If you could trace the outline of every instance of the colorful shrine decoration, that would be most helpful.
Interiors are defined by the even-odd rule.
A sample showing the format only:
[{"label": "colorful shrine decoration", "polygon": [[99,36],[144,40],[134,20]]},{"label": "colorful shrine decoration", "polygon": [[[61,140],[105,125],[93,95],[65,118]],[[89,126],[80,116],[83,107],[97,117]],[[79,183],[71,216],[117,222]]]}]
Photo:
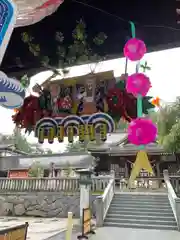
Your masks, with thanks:
[{"label": "colorful shrine decoration", "polygon": [[1,0],[0,3],[0,41],[0,65],[1,63],[3,58],[7,47],[12,33],[15,25],[17,14],[17,10],[15,4],[10,0]]},{"label": "colorful shrine decoration", "polygon": [[[143,74],[138,72],[140,64],[141,63],[137,63],[136,69],[136,73],[130,76],[127,81],[126,86],[127,91],[133,94],[137,99],[137,119],[133,120],[129,125],[128,130],[128,138],[131,143],[139,146],[139,151],[135,162],[132,169],[131,175],[129,181],[129,185],[133,182],[139,174],[142,169],[146,170],[152,175],[154,174],[145,149],[145,145],[155,141],[157,134],[157,130],[156,126],[152,122],[152,121],[147,119],[143,117],[143,99],[147,94],[151,86],[150,80],[145,74],[145,68]],[[140,40],[135,39],[135,28],[134,23],[130,22],[131,26],[132,38],[127,42],[131,42],[125,45],[124,50],[125,57],[129,60],[134,61],[139,61],[144,55],[146,51],[146,47],[144,43]]]},{"label": "colorful shrine decoration", "polygon": [[1,106],[8,109],[13,109],[21,107],[23,104],[23,103],[25,96],[25,90],[22,86],[19,81],[15,80],[16,79],[9,78],[2,72],[0,72],[0,106]]},{"label": "colorful shrine decoration", "polygon": [[[90,139],[93,139],[94,130],[98,131],[98,133],[103,132],[106,127],[106,132],[113,132],[118,124],[120,119],[123,119],[128,122],[137,118],[137,108],[136,110],[137,98],[130,93],[127,93],[126,88],[126,84],[127,76],[122,75],[120,81],[116,82],[113,76],[112,70],[91,75],[86,75],[78,77],[63,79],[58,81],[49,83],[42,88],[41,86],[37,85],[33,87],[34,90],[38,96],[30,95],[24,99],[24,103],[21,108],[17,109],[12,118],[17,127],[24,129],[29,133],[37,128],[37,122],[41,122],[42,119],[48,118],[59,121],[69,116],[83,118],[84,123],[88,121],[89,117],[95,114],[104,114],[103,116],[109,116],[114,122],[114,126],[110,131],[109,127],[102,122],[102,128],[98,122],[99,127],[93,126],[89,120],[88,127],[80,126],[79,128],[73,124],[69,128],[68,132],[65,128],[64,137],[59,138],[60,143],[65,136],[74,134],[75,136],[79,136],[80,141],[83,141],[84,137],[89,132]],[[143,113],[147,114],[149,110],[155,107],[150,101],[152,97],[146,96],[142,99],[143,105]],[[47,130],[41,130],[41,139],[43,139],[43,133],[44,135],[44,139],[48,139],[47,134]],[[61,125],[61,135],[64,127],[58,121],[59,126],[59,131]],[[56,134],[56,130],[54,130],[53,137],[58,139]],[[105,139],[104,134],[101,140]],[[34,134],[38,138],[38,133]]]},{"label": "colorful shrine decoration", "polygon": [[[9,0],[1,0],[0,3],[0,56],[0,65],[2,61],[7,47],[14,28],[15,26],[17,15],[17,10],[15,5],[13,1]],[[0,106],[10,109],[19,108],[23,103],[23,101],[25,97],[25,90],[17,80],[10,78],[7,77],[5,73],[1,72],[0,73]]]},{"label": "colorful shrine decoration", "polygon": [[[60,130],[61,135],[64,127],[64,135],[59,138],[60,143],[65,136],[69,136],[69,140],[73,138],[72,135],[79,136],[80,142],[84,141],[84,137],[89,131],[91,142],[94,138],[93,134],[95,129],[105,141],[105,135],[103,131],[107,133],[115,131],[115,124],[113,119],[108,112],[108,107],[106,99],[106,93],[109,87],[114,84],[113,73],[114,72],[110,71],[101,73],[91,76],[87,75],[76,78],[65,79],[55,83],[48,83],[43,89],[41,86],[37,85],[33,88],[38,96],[31,95],[25,98],[23,106],[17,110],[13,117],[13,120],[17,127],[24,129],[27,133],[36,130],[40,123],[46,124],[47,117],[53,121],[55,130],[50,130],[55,139],[57,135],[56,129]],[[66,118],[75,119],[79,126],[73,122],[67,127],[63,125]],[[47,129],[43,130],[41,129],[41,139],[44,133],[44,139],[47,139]],[[39,133],[34,135],[39,138]],[[111,121],[111,128],[108,126]]]},{"label": "colorful shrine decoration", "polygon": [[58,8],[64,1],[65,0],[43,0],[39,1],[35,0],[14,0],[15,4],[17,5],[18,13],[16,24],[16,27],[20,27],[34,24],[40,21],[47,16],[48,16],[55,12]]},{"label": "colorful shrine decoration", "polygon": [[[114,85],[114,87],[109,89],[106,96],[107,103],[109,107],[109,112],[107,113],[111,115],[113,119],[118,121],[122,118],[126,120],[127,122],[131,122],[132,120],[137,118],[137,99],[132,93],[128,93],[127,90],[126,86],[128,77],[128,75],[126,76],[122,75],[122,76],[118,82]],[[150,96],[145,96],[143,97],[142,98],[142,110],[143,114],[147,114],[155,108],[154,104],[151,103],[151,100],[154,98]]]},{"label": "colorful shrine decoration", "polygon": [[102,141],[106,141],[107,137],[107,133],[111,133],[115,131],[115,125],[113,120],[108,114],[102,113],[94,113],[96,114],[89,115],[85,115],[80,117],[76,115],[71,115],[64,118],[60,117],[52,118],[44,118],[40,120],[36,123],[35,130],[35,135],[38,139],[39,143],[43,143],[46,138],[51,145],[53,143],[55,138],[57,138],[59,142],[63,142],[64,141],[64,137],[68,137],[68,142],[72,143],[74,139],[74,136],[79,136],[79,141],[83,143],[88,136],[90,141],[95,141],[96,137],[96,129],[98,129],[99,127],[100,138]]}]

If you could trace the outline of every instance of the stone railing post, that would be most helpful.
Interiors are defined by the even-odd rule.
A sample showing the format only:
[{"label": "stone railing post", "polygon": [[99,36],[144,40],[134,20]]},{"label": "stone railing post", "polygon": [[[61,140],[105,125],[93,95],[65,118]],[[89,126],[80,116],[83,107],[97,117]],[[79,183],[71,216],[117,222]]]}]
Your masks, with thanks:
[{"label": "stone railing post", "polygon": [[180,230],[180,198],[176,198],[175,201],[175,206],[176,214],[176,218],[178,229],[179,232]]},{"label": "stone railing post", "polygon": [[103,214],[104,216],[103,207],[103,201],[102,196],[99,196],[97,197],[96,198],[95,204],[96,208],[96,226],[98,227],[102,227],[103,225]]},{"label": "stone railing post", "polygon": [[115,193],[115,171],[113,170],[111,170],[110,174],[114,180],[113,185],[113,190]]},{"label": "stone railing post", "polygon": [[163,170],[163,174],[164,178],[165,181],[169,181],[170,179],[169,180],[169,175],[168,170]]},{"label": "stone railing post", "polygon": [[110,174],[112,177],[113,178],[115,178],[115,172],[116,171],[112,170],[111,169]]}]

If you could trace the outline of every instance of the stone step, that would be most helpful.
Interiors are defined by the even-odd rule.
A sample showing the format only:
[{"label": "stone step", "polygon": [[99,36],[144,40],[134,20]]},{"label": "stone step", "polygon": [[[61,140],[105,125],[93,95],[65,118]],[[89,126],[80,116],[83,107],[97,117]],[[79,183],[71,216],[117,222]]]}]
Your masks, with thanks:
[{"label": "stone step", "polygon": [[113,198],[112,203],[113,201],[118,202],[127,202],[131,203],[132,201],[132,203],[136,202],[134,203],[139,202],[143,202],[141,203],[145,202],[146,204],[146,202],[150,203],[165,204],[169,203],[169,202],[168,198],[167,200],[159,201],[155,199],[151,200],[147,199],[142,199],[138,198],[134,199],[127,199],[117,198]]},{"label": "stone step", "polygon": [[171,209],[167,209],[162,211],[160,211],[157,209],[150,209],[146,208],[144,209],[140,209],[140,210],[136,208],[124,208],[114,207],[110,206],[108,213],[130,213],[137,214],[146,215],[150,214],[150,215],[154,214],[159,215],[172,215],[172,211]]},{"label": "stone step", "polygon": [[155,221],[155,223],[150,225],[151,224],[144,224],[130,223],[132,224],[128,223],[129,224],[125,223],[118,223],[108,222],[104,222],[104,226],[111,227],[115,227],[128,228],[132,228],[149,229],[166,230],[177,230],[177,226],[171,225],[157,225]]},{"label": "stone step", "polygon": [[159,205],[155,204],[157,205],[153,204],[155,205],[140,203],[128,204],[124,203],[124,204],[115,203],[111,203],[111,207],[127,208],[131,208],[144,209],[162,209],[160,210],[165,209],[163,210],[171,209],[171,206],[169,205]]},{"label": "stone step", "polygon": [[115,195],[114,198],[115,199],[120,199],[127,200],[125,199],[129,200],[128,199],[134,200],[138,199],[142,200],[146,200],[153,201],[153,200],[158,201],[168,201],[168,197],[166,196],[153,196],[137,195],[125,195],[117,194],[119,195]]},{"label": "stone step", "polygon": [[151,200],[147,199],[144,200],[140,199],[127,199],[115,198],[111,201],[114,202],[119,202],[121,203],[126,202],[130,203],[137,202],[152,203],[153,205],[153,203],[162,204],[169,204],[169,200],[168,199],[166,200],[160,201],[155,199]]},{"label": "stone step", "polygon": [[153,205],[153,204],[162,205],[170,205],[169,199],[168,201],[162,201],[162,202],[154,200],[153,201],[145,200],[138,199],[136,200],[130,200],[126,199],[128,200],[118,199],[113,199],[112,202],[117,203],[121,203],[119,204],[124,203],[133,203],[131,204],[136,203],[149,203]]},{"label": "stone step", "polygon": [[142,205],[123,205],[115,204],[111,204],[110,207],[110,209],[119,209],[119,210],[123,209],[128,211],[135,210],[135,209],[139,211],[145,211],[147,210],[160,212],[158,211],[170,211],[171,213],[172,209],[170,207],[158,206],[154,206],[150,205],[146,206]]},{"label": "stone step", "polygon": [[131,205],[139,205],[150,206],[148,205],[155,206],[160,206],[167,207],[171,207],[169,202],[165,203],[149,202],[144,202],[138,201],[140,202],[136,201],[137,202],[133,201],[122,201],[118,200],[120,201],[113,200],[111,203],[111,204],[115,204],[123,206],[126,205],[130,206]]},{"label": "stone step", "polygon": [[172,221],[167,220],[169,219],[160,219],[159,221],[158,216],[156,220],[150,219],[139,219],[138,217],[133,219],[129,218],[123,219],[117,217],[115,218],[116,217],[111,217],[107,216],[107,219],[106,217],[105,222],[117,223],[122,224],[120,223],[133,224],[143,224],[154,225],[154,224],[166,226],[164,225],[176,226],[177,228],[177,225],[175,219]]},{"label": "stone step", "polygon": [[115,196],[133,196],[131,197],[135,196],[140,197],[138,196],[142,197],[140,196],[145,197],[163,197],[161,198],[166,197],[168,196],[167,192],[162,192],[164,193],[160,192],[133,192],[135,191],[129,192],[123,192],[119,191],[121,192],[115,192]]},{"label": "stone step", "polygon": [[128,213],[121,214],[119,213],[108,213],[107,215],[107,219],[110,218],[128,219],[135,219],[133,220],[140,219],[145,220],[147,219],[156,221],[158,218],[159,222],[161,220],[174,221],[175,219],[173,214],[171,215],[162,215],[164,214],[160,215],[154,214],[155,215],[150,214],[146,215],[142,215],[141,212],[139,215],[135,213],[136,214]]},{"label": "stone step", "polygon": [[105,226],[117,227],[134,228],[152,229],[173,230],[177,230],[177,226],[170,204],[167,195],[146,195],[140,194],[142,195],[130,194],[116,194],[112,201],[105,220],[104,223]]}]

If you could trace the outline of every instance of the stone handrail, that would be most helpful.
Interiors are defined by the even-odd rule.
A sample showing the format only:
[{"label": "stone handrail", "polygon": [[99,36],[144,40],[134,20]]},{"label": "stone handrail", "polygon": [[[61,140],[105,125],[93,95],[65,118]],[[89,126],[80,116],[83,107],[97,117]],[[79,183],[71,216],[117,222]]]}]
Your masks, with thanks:
[{"label": "stone handrail", "polygon": [[180,175],[171,175],[169,176],[171,184],[175,192],[175,193],[179,193],[180,191],[180,183],[179,185],[180,181]]},{"label": "stone handrail", "polygon": [[[55,192],[64,191],[77,191],[77,193],[80,189],[79,182],[79,178],[75,177],[61,177],[59,178],[0,178],[0,192],[8,192],[6,191],[12,192],[10,191],[17,192],[24,192],[29,191],[27,192],[46,191],[51,191]],[[104,190],[107,186],[109,182],[110,178],[106,177],[93,177],[92,180],[92,184],[91,188],[92,192],[103,192]]]},{"label": "stone handrail", "polygon": [[171,186],[170,178],[168,172],[168,170],[165,170],[163,171],[164,179],[166,186],[168,194],[168,198],[173,212],[175,218],[178,225],[179,226],[178,222],[179,216],[178,218],[177,203],[178,203],[177,199],[178,199],[176,194],[174,190],[172,184]]},{"label": "stone handrail", "polygon": [[109,183],[104,192],[102,196],[98,196],[96,199],[96,223],[97,227],[99,227],[103,226],[103,223],[106,216],[107,212],[109,208],[115,192],[115,180],[113,176],[112,178],[109,182]]}]

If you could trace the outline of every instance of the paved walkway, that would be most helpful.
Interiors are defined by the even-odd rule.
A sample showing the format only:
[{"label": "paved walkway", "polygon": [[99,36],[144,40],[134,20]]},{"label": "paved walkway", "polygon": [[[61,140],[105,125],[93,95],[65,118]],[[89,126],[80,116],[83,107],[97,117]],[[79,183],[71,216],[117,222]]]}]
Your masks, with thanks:
[{"label": "paved walkway", "polygon": [[[61,233],[55,235],[49,238],[48,238],[44,240],[65,240],[65,232],[61,232]],[[77,236],[80,234],[76,233],[73,233],[71,240],[77,240]]]},{"label": "paved walkway", "polygon": [[[51,218],[47,219],[43,218],[39,218],[11,217],[0,217],[0,230],[6,228],[12,227],[23,224],[26,222],[30,223],[29,224],[27,238],[27,240],[44,240],[59,233],[66,229],[67,223],[67,219]],[[75,225],[77,221],[78,220],[74,220]]]},{"label": "paved walkway", "polygon": [[[180,232],[176,231],[157,230],[137,229],[123,228],[103,227],[104,228],[100,228],[96,231],[95,235],[88,236],[90,240],[117,240],[121,239],[132,240],[178,240],[180,239]],[[65,240],[65,233],[60,233],[56,235],[47,239],[48,240]],[[77,237],[79,234],[74,233],[71,240],[77,240]]]},{"label": "paved walkway", "polygon": [[96,231],[96,235],[91,236],[90,239],[93,240],[117,240],[121,239],[132,240],[174,240],[179,240],[180,238],[180,232],[176,231],[156,230],[135,229],[124,228],[102,227],[104,228],[100,228]]},{"label": "paved walkway", "polygon": [[[23,224],[24,222],[28,221],[29,223],[28,237],[27,240],[65,240],[65,234],[63,231],[66,227],[67,219],[58,219],[54,218],[50,219],[36,218],[27,218],[5,217],[0,217],[0,229],[11,227]],[[90,240],[118,240],[120,239],[133,240],[180,240],[180,232],[176,231],[150,230],[140,229],[120,228],[106,227],[102,227],[97,230],[95,235],[88,236]],[[77,240],[78,234],[74,232],[73,235],[72,240]]]}]

